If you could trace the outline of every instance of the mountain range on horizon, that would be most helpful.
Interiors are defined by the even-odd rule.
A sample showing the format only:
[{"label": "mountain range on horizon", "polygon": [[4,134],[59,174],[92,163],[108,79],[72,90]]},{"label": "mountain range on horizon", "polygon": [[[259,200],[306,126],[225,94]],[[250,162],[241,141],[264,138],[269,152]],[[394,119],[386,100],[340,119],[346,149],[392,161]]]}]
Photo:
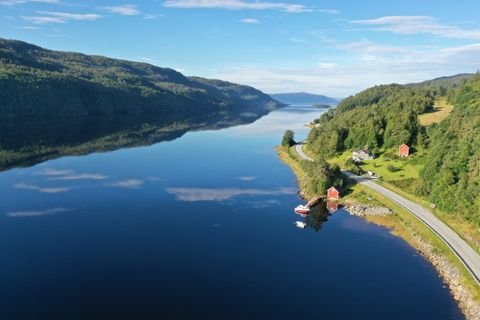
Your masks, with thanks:
[{"label": "mountain range on horizon", "polygon": [[333,106],[338,104],[341,100],[341,99],[330,97],[323,95],[315,94],[304,92],[292,92],[290,93],[281,93],[269,94],[272,98],[286,104],[293,105],[328,105]]}]

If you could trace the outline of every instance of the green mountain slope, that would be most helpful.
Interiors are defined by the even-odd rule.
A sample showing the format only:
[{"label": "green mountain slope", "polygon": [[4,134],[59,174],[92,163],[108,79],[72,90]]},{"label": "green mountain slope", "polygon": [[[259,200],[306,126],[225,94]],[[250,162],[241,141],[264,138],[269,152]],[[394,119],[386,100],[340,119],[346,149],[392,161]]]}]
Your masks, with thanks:
[{"label": "green mountain slope", "polygon": [[315,152],[329,157],[349,149],[367,147],[375,152],[384,147],[390,147],[404,143],[415,143],[419,134],[423,134],[422,129],[416,118],[417,114],[426,112],[432,109],[437,92],[433,90],[422,88],[415,88],[393,84],[378,86],[368,89],[354,96],[348,97],[341,102],[336,109],[331,109],[316,121],[319,125],[310,131],[308,142],[308,148]]},{"label": "green mountain slope", "polygon": [[193,77],[189,78],[172,69],[162,68],[147,64],[68,52],[51,51],[24,42],[0,39],[0,112],[0,116],[65,116],[152,113],[158,114],[176,112],[184,113],[190,115],[224,112],[231,113],[241,113],[250,112],[263,114],[282,105],[260,91],[249,87],[216,80],[210,80]]},{"label": "green mountain slope", "polygon": [[463,85],[455,97],[455,107],[451,115],[438,125],[432,125],[428,131],[430,141],[428,156],[421,174],[423,188],[419,191],[445,211],[463,215],[466,219],[480,225],[480,75]]},{"label": "green mountain slope", "polygon": [[[387,181],[405,191],[413,193],[435,204],[441,211],[480,227],[480,74],[440,78],[418,84],[376,86],[344,100],[334,109],[330,110],[315,121],[317,125],[310,131],[307,147],[311,152],[328,159],[332,159],[346,151],[358,148],[367,148],[374,153],[381,156],[371,170],[375,170],[385,163],[391,172],[401,171],[395,181]],[[432,111],[436,101],[441,98],[454,105],[453,111],[442,122],[423,126],[419,122],[418,115]],[[399,158],[396,150],[401,143],[408,143],[412,148],[413,156],[406,159]],[[421,168],[416,172],[406,172],[407,168]]]}]

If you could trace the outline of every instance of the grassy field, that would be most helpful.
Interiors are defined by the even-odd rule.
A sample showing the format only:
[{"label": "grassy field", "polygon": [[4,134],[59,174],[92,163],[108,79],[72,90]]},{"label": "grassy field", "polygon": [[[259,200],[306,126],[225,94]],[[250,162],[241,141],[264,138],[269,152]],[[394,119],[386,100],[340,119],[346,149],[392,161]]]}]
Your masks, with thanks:
[{"label": "grassy field", "polygon": [[402,160],[396,160],[387,158],[379,157],[380,158],[371,161],[367,161],[363,163],[360,167],[365,171],[370,171],[374,172],[381,177],[386,181],[391,181],[407,179],[418,179],[421,166],[412,164]]},{"label": "grassy field", "polygon": [[[391,181],[409,179],[418,179],[421,168],[424,155],[423,151],[419,151],[406,158],[400,158],[396,156],[397,150],[395,149],[389,149],[382,153],[380,156],[373,160],[363,161],[359,166],[366,172],[371,171],[382,177],[383,180],[387,181]],[[341,167],[345,167],[345,162],[352,157],[352,151],[349,150],[338,156],[327,160],[333,164],[337,164]]]},{"label": "grassy field", "polygon": [[446,99],[447,98],[442,98],[435,101],[434,111],[420,115],[419,118],[420,123],[424,126],[427,126],[434,123],[438,123],[445,119],[450,114],[453,109],[453,105],[449,104]]},{"label": "grassy field", "polygon": [[[299,189],[302,190],[305,183],[305,173],[301,167],[300,162],[302,160],[292,148],[286,148],[278,145],[275,149],[281,161],[289,166],[292,170],[296,176],[299,185]],[[304,194],[304,196],[310,198],[314,196],[309,194]]]}]

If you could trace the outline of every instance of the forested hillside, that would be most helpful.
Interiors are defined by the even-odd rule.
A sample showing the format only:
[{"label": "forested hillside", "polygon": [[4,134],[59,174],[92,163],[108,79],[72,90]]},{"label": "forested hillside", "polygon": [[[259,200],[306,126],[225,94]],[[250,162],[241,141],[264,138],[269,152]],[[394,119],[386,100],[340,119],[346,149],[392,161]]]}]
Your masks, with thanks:
[{"label": "forested hillside", "polygon": [[342,101],[336,109],[331,109],[315,122],[319,125],[311,130],[308,140],[308,148],[314,152],[329,157],[351,148],[367,148],[377,153],[382,147],[390,147],[404,143],[416,143],[424,133],[415,117],[432,109],[437,91],[428,89],[407,87],[393,84],[374,87]]},{"label": "forested hillside", "polygon": [[433,125],[427,129],[430,141],[427,160],[421,173],[422,187],[419,191],[442,209],[453,214],[461,214],[468,220],[480,225],[480,75],[476,78],[466,83],[455,96],[455,107],[449,118],[437,125]]},{"label": "forested hillside", "polygon": [[[405,172],[405,177],[394,181],[396,186],[429,200],[446,213],[457,216],[480,225],[480,74],[443,78],[418,84],[376,86],[342,101],[336,109],[332,109],[316,120],[317,126],[312,129],[309,135],[307,149],[323,158],[331,159],[348,150],[364,147],[377,155],[388,153],[388,158],[380,161],[388,161],[392,157],[396,157],[405,164],[413,164],[421,169],[416,172]],[[452,113],[443,121],[424,126],[419,123],[418,116],[431,111],[438,98],[447,99],[454,107]],[[406,142],[414,153],[412,159],[399,159],[396,154],[398,146]]]},{"label": "forested hillside", "polygon": [[253,112],[263,114],[282,105],[254,88],[216,80],[209,80],[195,77],[189,78],[171,69],[161,68],[148,64],[114,59],[98,56],[90,56],[78,53],[51,51],[24,42],[0,39],[0,116],[56,116],[101,115],[142,113],[154,113],[158,114],[176,112],[192,115],[216,114],[220,112],[237,113]]}]

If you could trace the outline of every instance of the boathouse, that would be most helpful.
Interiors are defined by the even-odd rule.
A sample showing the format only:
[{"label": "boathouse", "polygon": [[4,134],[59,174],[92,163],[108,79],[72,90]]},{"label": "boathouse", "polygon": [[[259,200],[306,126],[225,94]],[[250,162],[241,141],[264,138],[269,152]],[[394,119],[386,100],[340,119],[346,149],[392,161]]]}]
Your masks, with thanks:
[{"label": "boathouse", "polygon": [[340,193],[338,189],[334,187],[332,187],[327,190],[327,199],[338,200],[340,197]]}]

